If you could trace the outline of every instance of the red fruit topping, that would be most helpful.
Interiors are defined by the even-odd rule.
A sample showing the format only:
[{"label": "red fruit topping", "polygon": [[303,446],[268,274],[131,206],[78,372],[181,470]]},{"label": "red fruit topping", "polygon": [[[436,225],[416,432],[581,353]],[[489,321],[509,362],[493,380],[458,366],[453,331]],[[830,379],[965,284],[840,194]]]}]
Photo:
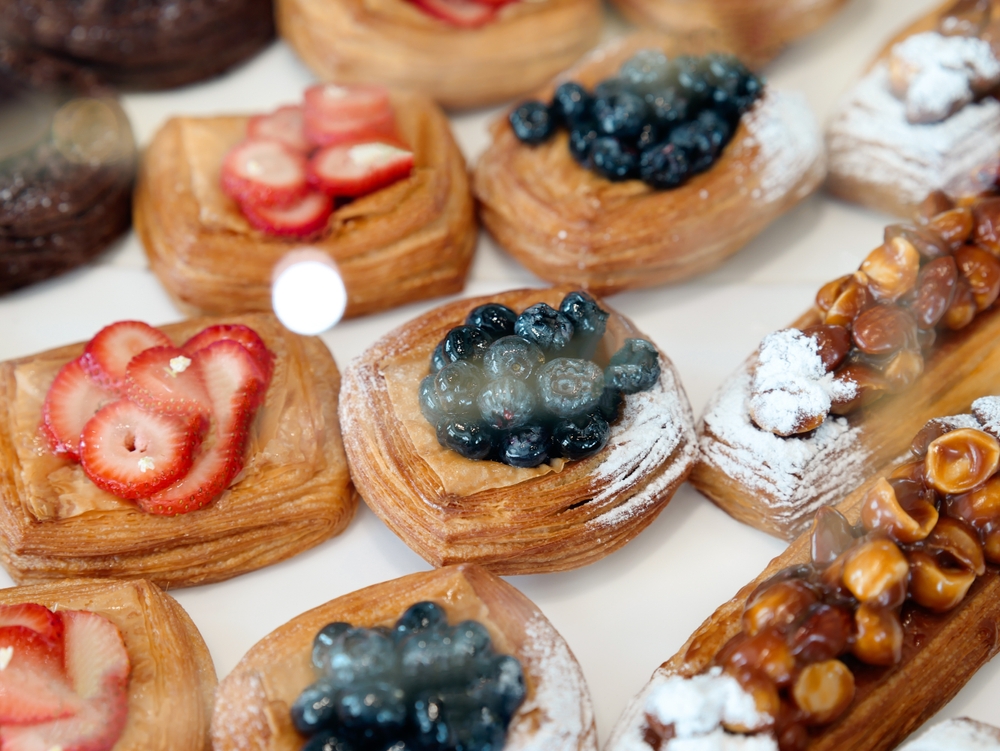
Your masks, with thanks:
[{"label": "red fruit topping", "polygon": [[54,645],[61,644],[63,640],[64,630],[63,621],[59,613],[54,613],[44,606],[32,603],[25,603],[21,604],[0,605],[0,627],[19,626],[29,628]]},{"label": "red fruit topping", "polygon": [[308,190],[305,160],[301,155],[280,141],[272,140],[247,140],[231,149],[225,158],[222,167],[222,188],[225,193],[241,204],[251,204],[263,207],[288,206],[301,200]]},{"label": "red fruit topping", "polygon": [[110,325],[99,331],[87,345],[81,359],[81,363],[90,376],[102,387],[118,392],[123,387],[127,366],[134,356],[149,348],[159,346],[172,346],[172,342],[161,332],[147,324],[137,321],[122,321]]},{"label": "red fruit topping", "polygon": [[496,12],[494,5],[506,4],[502,3],[495,4],[473,0],[414,0],[412,1],[430,15],[454,26],[465,28],[475,28],[483,25],[494,19]]},{"label": "red fruit topping", "polygon": [[121,690],[125,688],[130,669],[129,657],[121,635],[115,624],[99,614],[85,611],[64,611],[62,615],[65,625],[65,661],[66,673],[76,693],[83,699],[89,700],[109,690]]},{"label": "red fruit topping", "polygon": [[240,207],[250,224],[262,231],[276,235],[302,238],[314,235],[325,229],[332,211],[332,203],[327,196],[319,192],[310,192],[299,202],[286,207],[276,207],[256,206],[247,202]]},{"label": "red fruit topping", "polygon": [[101,409],[84,427],[80,448],[81,463],[86,474],[97,486],[121,498],[134,500],[145,497],[171,484],[188,472],[192,465],[192,456],[200,441],[200,421],[148,412],[130,400],[122,399]]},{"label": "red fruit topping", "polygon": [[262,390],[266,390],[270,380],[274,364],[274,356],[257,333],[251,328],[241,324],[217,324],[204,329],[184,343],[181,348],[184,353],[190,356],[195,352],[217,341],[230,340],[240,343],[250,354],[259,367]]},{"label": "red fruit topping", "polygon": [[309,181],[328,195],[354,197],[364,195],[386,186],[409,175],[413,168],[414,156],[411,151],[381,141],[371,141],[363,143],[343,144],[323,148],[314,154],[309,163]]},{"label": "red fruit topping", "polygon": [[192,366],[192,361],[185,351],[174,347],[154,347],[136,355],[128,365],[125,392],[126,396],[147,411],[176,415],[208,414],[211,409],[210,400],[197,368]]},{"label": "red fruit topping", "polygon": [[247,134],[249,139],[261,139],[276,140],[281,142],[298,152],[305,153],[310,149],[310,144],[305,137],[303,108],[299,106],[283,106],[271,113],[252,117],[247,125]]},{"label": "red fruit topping", "polygon": [[305,93],[304,122],[306,138],[318,147],[379,136],[386,137],[395,135],[395,118],[388,92],[384,87],[371,85],[343,86],[332,84],[321,84],[308,88]]},{"label": "red fruit topping", "polygon": [[88,376],[79,358],[68,363],[60,370],[49,389],[43,407],[43,426],[50,440],[50,445],[55,453],[65,454],[77,461],[80,438],[84,425],[103,406],[117,398],[115,394],[104,389]]},{"label": "red fruit topping", "polygon": [[[6,626],[0,628],[0,692],[0,725],[36,723],[69,716],[80,710],[82,704],[63,671],[63,642],[54,644],[27,626]],[[0,744],[5,751],[7,746]]]},{"label": "red fruit topping", "polygon": [[191,470],[182,479],[165,489],[137,502],[139,507],[150,513],[170,515],[192,511],[203,507],[219,496],[229,485],[243,467],[245,444],[250,422],[257,404],[261,401],[258,367],[250,353],[239,342],[222,340],[196,351],[192,357],[199,367],[213,406],[213,416],[209,432]]}]

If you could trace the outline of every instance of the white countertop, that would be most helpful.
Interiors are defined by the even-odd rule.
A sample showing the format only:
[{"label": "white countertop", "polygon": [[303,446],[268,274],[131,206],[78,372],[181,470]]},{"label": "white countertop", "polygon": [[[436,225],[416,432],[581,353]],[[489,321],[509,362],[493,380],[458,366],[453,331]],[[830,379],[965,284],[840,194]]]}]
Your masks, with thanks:
[{"label": "white countertop", "polygon": [[[591,688],[602,743],[628,700],[706,617],[782,551],[785,543],[733,521],[686,484],[658,519],[631,544],[597,563],[568,573],[509,578],[552,620],[578,657]],[[790,322],[809,306],[819,284],[851,271],[880,240],[888,217],[834,200],[821,192],[787,214],[715,272],[684,284],[616,295],[608,301],[638,324],[675,362],[697,415],[712,391],[754,349],[763,335]],[[296,614],[344,593],[429,567],[362,505],[344,534],[283,563],[222,583],[172,592],[200,627],[222,679],[255,642]],[[94,265],[0,299],[0,360],[90,338],[103,325],[126,317],[161,324],[182,318],[149,270],[138,240],[131,234]],[[772,85],[803,90],[821,123],[887,37],[917,15],[937,5],[939,0],[855,0],[828,26],[783,54],[765,73]],[[167,116],[261,111],[296,100],[313,78],[284,43],[276,43],[247,64],[221,79],[171,92],[126,96],[125,104],[140,143],[145,144]],[[436,305],[437,300],[345,323],[323,336],[341,367],[379,336]],[[469,296],[542,283],[482,235],[467,288]],[[1000,723],[1000,659],[982,669],[938,717],[964,716]],[[456,135],[469,160],[474,160],[487,144],[486,125],[497,109],[454,116]],[[608,35],[620,33],[625,24],[609,16]],[[12,584],[0,571],[0,587]]]}]

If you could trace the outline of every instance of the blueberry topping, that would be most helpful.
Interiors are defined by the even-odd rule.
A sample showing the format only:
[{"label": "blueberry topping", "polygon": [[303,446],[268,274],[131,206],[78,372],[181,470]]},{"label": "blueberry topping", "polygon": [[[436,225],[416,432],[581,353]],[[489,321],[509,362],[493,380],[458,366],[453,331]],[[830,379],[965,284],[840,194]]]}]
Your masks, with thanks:
[{"label": "blueberry topping", "polygon": [[433,602],[423,601],[410,606],[396,622],[394,633],[399,637],[434,629],[447,625],[447,615],[441,606]]},{"label": "blueberry topping", "polygon": [[329,663],[330,653],[340,636],[350,629],[350,623],[336,622],[327,625],[317,633],[313,643],[312,662],[317,669],[325,669]]},{"label": "blueberry topping", "polygon": [[526,381],[514,376],[504,376],[489,382],[481,391],[478,400],[479,410],[484,422],[491,427],[498,430],[504,430],[521,427],[531,420],[535,411],[535,393]]},{"label": "blueberry topping", "polygon": [[502,717],[509,719],[514,713],[523,700],[526,693],[523,670],[519,662],[514,658],[508,655],[499,655],[493,660],[492,671],[495,681],[495,694],[499,702],[499,711]]},{"label": "blueberry topping", "polygon": [[703,71],[698,59],[688,56],[680,56],[673,61],[673,68],[671,72],[676,78],[677,91],[691,102],[701,104],[711,96],[711,87]]},{"label": "blueberry topping", "polygon": [[553,97],[551,108],[563,122],[571,124],[577,122],[589,113],[592,102],[592,97],[580,84],[573,82],[567,82],[560,85],[556,90]]},{"label": "blueberry topping", "polygon": [[351,628],[342,634],[331,648],[328,664],[324,668],[330,681],[337,687],[344,687],[361,680],[374,680],[396,669],[395,647],[392,639],[378,632],[368,629]]},{"label": "blueberry topping", "polygon": [[599,136],[596,124],[593,120],[585,118],[573,125],[569,132],[569,149],[572,157],[583,166],[589,166],[591,149],[594,142]]},{"label": "blueberry topping", "polygon": [[358,751],[356,746],[336,736],[332,731],[324,730],[311,737],[307,743],[303,746],[302,751]]},{"label": "blueberry topping", "polygon": [[663,132],[667,132],[672,128],[688,119],[688,112],[691,108],[687,98],[677,93],[676,89],[670,88],[648,95],[646,99],[650,114],[650,120]]},{"label": "blueberry topping", "polygon": [[596,139],[592,145],[590,155],[592,166],[596,173],[614,182],[622,181],[634,178],[638,175],[638,153],[634,148],[624,146],[616,137],[604,136]]},{"label": "blueberry topping", "polygon": [[464,360],[475,362],[479,361],[489,346],[491,339],[479,327],[466,325],[462,325],[451,329],[443,341],[443,352],[446,362],[456,362]]},{"label": "blueberry topping", "polygon": [[630,394],[649,389],[658,381],[660,373],[659,354],[655,347],[648,341],[641,339],[627,339],[624,345],[612,357],[605,374],[608,383],[626,394]]},{"label": "blueberry topping", "polygon": [[517,317],[516,313],[506,306],[494,303],[489,303],[475,308],[470,312],[465,321],[466,325],[477,327],[492,340],[496,340],[514,333],[514,323]]},{"label": "blueberry topping", "polygon": [[669,62],[666,56],[658,50],[645,49],[639,51],[623,64],[620,70],[620,75],[632,88],[635,92],[643,96],[662,89],[666,85],[669,68]]},{"label": "blueberry topping", "polygon": [[468,361],[461,361],[448,364],[434,376],[435,390],[439,406],[445,414],[456,416],[478,414],[476,401],[483,383],[483,373],[481,368]]},{"label": "blueberry topping", "polygon": [[604,373],[599,366],[589,360],[568,358],[558,358],[547,363],[539,373],[538,380],[539,397],[544,407],[551,413],[559,417],[572,417],[592,410],[597,407],[604,389],[605,381]]},{"label": "blueberry topping", "polygon": [[443,415],[437,396],[435,385],[435,374],[429,374],[421,380],[418,392],[418,396],[421,412],[425,419],[432,424],[436,424]]},{"label": "blueberry topping", "polygon": [[654,188],[661,189],[674,188],[684,183],[692,174],[687,152],[683,149],[670,142],[665,142],[644,150],[640,158],[640,175],[643,181]]},{"label": "blueberry topping", "polygon": [[654,122],[647,122],[635,140],[635,147],[639,152],[662,141],[660,126]]},{"label": "blueberry topping", "polygon": [[624,399],[622,391],[608,384],[606,379],[606,383],[605,388],[598,405],[597,412],[606,422],[611,423],[618,419]]},{"label": "blueberry topping", "polygon": [[715,161],[718,151],[718,146],[708,134],[703,130],[698,121],[694,121],[682,125],[674,129],[670,134],[669,142],[685,152],[689,161],[691,174],[696,174],[707,170]]},{"label": "blueberry topping", "polygon": [[580,417],[561,421],[553,429],[553,444],[561,456],[571,460],[577,460],[593,456],[606,446],[610,430],[608,423],[600,414],[587,414]]},{"label": "blueberry topping", "polygon": [[351,729],[378,726],[383,732],[401,729],[405,724],[407,716],[407,706],[403,689],[391,683],[383,682],[377,682],[366,685],[353,686],[342,694],[337,705],[337,718],[342,726]]},{"label": "blueberry topping", "polygon": [[648,112],[645,100],[640,96],[630,91],[622,91],[605,98],[601,97],[595,99],[593,107],[593,114],[599,131],[603,134],[625,139],[632,138],[638,135],[647,119]]},{"label": "blueberry topping", "polygon": [[456,625],[452,630],[451,638],[454,652],[469,661],[490,653],[492,647],[490,635],[484,626],[473,620],[466,620]]},{"label": "blueberry topping", "polygon": [[521,142],[531,145],[541,144],[549,139],[555,131],[555,123],[549,108],[544,103],[536,101],[528,101],[521,104],[510,113],[509,120],[515,134]]},{"label": "blueberry topping", "polygon": [[444,351],[444,343],[443,339],[435,348],[432,354],[430,366],[430,372],[433,374],[441,370],[449,361],[445,358]]},{"label": "blueberry topping", "polygon": [[493,379],[511,376],[526,381],[532,377],[545,362],[545,356],[540,347],[533,343],[519,336],[508,336],[497,340],[489,348],[483,358],[483,368],[488,378]]},{"label": "blueberry topping", "polygon": [[571,321],[574,331],[573,342],[576,356],[588,359],[592,358],[597,346],[604,334],[609,314],[599,307],[595,299],[585,292],[576,291],[567,294],[561,302],[559,310]]},{"label": "blueberry topping", "polygon": [[502,440],[500,450],[503,462],[513,467],[528,468],[537,466],[548,460],[549,456],[548,449],[550,438],[549,432],[543,425],[530,425],[507,433]]},{"label": "blueberry topping", "polygon": [[573,326],[571,321],[563,314],[544,303],[539,303],[526,309],[517,319],[515,323],[515,333],[539,346],[547,354],[557,353],[567,347],[573,335]]},{"label": "blueberry topping", "polygon": [[336,719],[336,689],[329,681],[321,680],[306,688],[298,697],[291,707],[292,721],[297,731],[304,735],[311,735],[330,726]]},{"label": "blueberry topping", "polygon": [[441,445],[458,453],[467,459],[480,460],[487,458],[490,454],[493,446],[492,442],[493,438],[487,427],[474,420],[460,419],[456,420],[444,420],[437,425],[436,431],[437,439]]}]

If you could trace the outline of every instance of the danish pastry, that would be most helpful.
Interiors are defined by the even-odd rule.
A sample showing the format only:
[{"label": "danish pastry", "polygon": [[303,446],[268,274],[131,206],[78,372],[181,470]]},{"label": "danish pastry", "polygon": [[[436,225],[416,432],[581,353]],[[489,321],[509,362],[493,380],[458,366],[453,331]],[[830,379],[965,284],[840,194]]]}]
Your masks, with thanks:
[{"label": "danish pastry", "polygon": [[965,409],[976,395],[1000,388],[995,375],[1000,353],[994,345],[1000,326],[1000,316],[994,302],[1000,289],[1000,262],[990,228],[1000,204],[995,198],[979,197],[970,206],[958,207],[947,197],[937,193],[929,198],[917,223],[888,226],[884,244],[872,251],[856,272],[825,285],[817,295],[815,307],[793,323],[792,328],[767,336],[758,350],[712,397],[699,424],[701,457],[692,474],[691,483],[732,516],[769,533],[790,538],[802,531],[818,508],[831,503],[904,449],[912,432],[933,415]]},{"label": "danish pastry", "polygon": [[931,420],[914,438],[910,459],[882,477],[870,479],[835,508],[821,509],[811,531],[800,536],[756,578],[698,628],[677,654],[658,668],[650,682],[630,704],[612,733],[608,751],[674,748],[673,739],[732,738],[733,747],[787,751],[849,748],[866,751],[892,748],[952,698],[966,681],[1000,649],[995,636],[1000,617],[1000,520],[995,499],[1000,446],[997,437],[1000,397],[985,397],[973,403],[973,414]]},{"label": "danish pastry", "polygon": [[[594,52],[557,79],[580,84],[575,95],[562,99],[568,83],[543,89],[534,105],[547,118],[545,103],[555,94],[560,118],[570,121],[570,133],[559,132],[544,142],[524,141],[517,109],[510,118],[518,127],[499,121],[492,125],[493,142],[477,163],[472,186],[481,206],[481,220],[502,247],[544,280],[606,293],[683,279],[716,266],[820,185],[825,169],[821,140],[813,117],[802,98],[765,87],[746,99],[747,84],[760,82],[732,59],[709,55],[699,62],[683,56],[668,61],[664,55],[700,50],[694,43],[639,33]],[[575,112],[573,101],[587,100],[594,87],[593,108]],[[588,163],[621,181],[613,181],[582,168],[577,162]],[[634,91],[619,89],[635,74]],[[606,80],[620,70],[629,78]],[[617,106],[626,99],[635,106]],[[634,178],[642,171],[645,184]]]},{"label": "danish pastry", "polygon": [[[121,451],[113,452],[115,435],[101,437],[116,424],[103,418],[107,411],[139,402],[117,401],[87,413],[79,452],[80,464],[70,455],[73,441],[52,439],[63,434],[60,424],[73,424],[75,409],[87,405],[87,390],[68,390],[66,417],[47,393],[84,351],[84,344],[73,345],[0,364],[0,448],[6,469],[0,484],[0,560],[15,581],[28,582],[84,575],[147,579],[171,587],[218,581],[283,560],[342,531],[357,507],[341,443],[337,411],[339,373],[321,340],[292,335],[269,316],[257,314],[227,320],[251,328],[275,357],[266,393],[252,387],[256,367],[247,354],[236,362],[224,354],[240,346],[232,340],[210,345],[225,350],[211,372],[227,394],[225,406],[243,415],[244,404],[259,405],[251,423],[237,422],[235,413],[213,411],[201,448],[163,428],[181,457],[175,461],[159,457],[154,438],[119,436]],[[160,331],[176,346],[215,321],[197,320],[165,327]],[[189,425],[180,407],[185,396],[199,397],[184,386],[172,406],[162,389],[149,392],[177,414],[172,424]],[[199,356],[171,358],[168,375],[177,376]],[[119,455],[131,446],[143,456],[129,467]],[[247,391],[242,390],[243,373],[225,371],[230,362],[248,372]],[[134,372],[129,361],[128,393],[132,395]],[[87,452],[96,451],[96,465],[88,465]],[[244,436],[242,443],[229,443],[230,434]],[[206,383],[213,405],[217,388]]]},{"label": "danish pastry", "polygon": [[[47,607],[56,612],[79,611],[98,614],[112,623],[120,633],[131,668],[126,687],[127,712],[114,751],[205,751],[209,746],[209,726],[216,680],[215,669],[204,641],[190,618],[175,600],[146,580],[118,581],[83,579],[0,589],[0,608],[30,603]],[[77,642],[107,660],[108,654],[84,639]],[[66,747],[101,747],[92,745],[75,746],[63,739]],[[77,726],[77,731],[94,732],[93,728]],[[100,668],[102,663],[95,661],[89,667]],[[8,733],[17,726],[5,724]],[[10,738],[11,748],[21,747]]]},{"label": "danish pastry", "polygon": [[[281,0],[275,4],[279,32],[320,78],[338,83],[377,83],[420,91],[448,108],[463,108],[498,103],[535,88],[578,58],[598,41],[603,13],[597,0],[494,1],[468,0],[409,2],[405,0]],[[459,14],[462,6],[482,12],[472,20],[447,12],[452,7]]]},{"label": "danish pastry", "polygon": [[900,747],[900,751],[972,751],[994,751],[1000,748],[1000,728],[963,717],[941,722],[931,727],[918,738]]},{"label": "danish pastry", "polygon": [[829,173],[826,187],[836,196],[899,216],[909,216],[926,194],[949,186],[995,156],[1000,144],[1000,102],[986,94],[1000,84],[1000,59],[996,45],[999,41],[995,2],[971,2],[950,0],[900,33],[884,48],[860,82],[841,101],[826,131]]},{"label": "danish pastry", "polygon": [[[543,441],[560,434],[558,419],[551,429],[544,418],[514,422],[528,396],[517,384],[510,384],[511,404],[495,388],[488,401],[484,391],[463,386],[463,376],[444,382],[437,392],[455,403],[457,418],[429,422],[421,393],[436,345],[477,312],[503,306],[513,318],[514,312],[543,311],[565,335],[573,326],[553,307],[567,300],[566,290],[521,290],[448,304],[386,335],[356,360],[345,374],[341,413],[348,459],[358,491],[375,513],[412,548],[435,566],[474,561],[495,573],[518,574],[565,570],[592,563],[628,542],[654,519],[686,476],[695,456],[689,404],[671,362],[649,342],[640,343],[632,323],[612,312],[592,362],[551,356],[539,374],[549,373],[562,399],[580,399],[584,413],[604,394],[595,384],[609,382],[601,370],[622,348],[635,354],[633,374],[651,374],[650,389],[627,395],[615,421],[620,402],[614,401],[607,420],[582,414],[568,419],[569,436],[548,462]],[[460,368],[478,369],[458,351],[464,348],[474,362],[488,342],[482,333],[457,343],[453,357]],[[512,349],[505,370],[527,367],[534,353],[537,366],[545,356],[532,344],[521,354]],[[496,418],[481,426],[477,417],[462,419],[463,398]],[[504,453],[506,464],[484,458]],[[514,338],[499,332],[498,346]],[[570,363],[565,373],[555,373],[559,363]],[[509,381],[500,372],[491,385]],[[545,402],[543,412],[563,409]],[[446,446],[468,449],[463,456]],[[638,363],[644,359],[650,366],[644,372]]]},{"label": "danish pastry", "polygon": [[[457,292],[462,289],[476,240],[476,223],[464,162],[442,112],[428,98],[398,92],[391,97],[398,134],[413,152],[413,170],[409,177],[337,208],[311,244],[335,260],[348,292],[346,316],[359,316],[426,298]],[[185,311],[219,314],[271,310],[271,277],[276,263],[303,241],[255,230],[235,201],[223,192],[220,176],[225,155],[246,136],[249,117],[173,118],[156,134],[146,152],[135,196],[134,221],[153,270],[176,303]]]},{"label": "danish pastry", "polygon": [[[291,711],[301,693],[318,678],[310,659],[316,635],[332,637],[348,625],[382,632],[368,635],[368,642],[392,643],[388,631],[410,607],[423,601],[439,612],[442,608],[449,624],[478,621],[477,632],[484,627],[496,652],[514,657],[520,663],[526,695],[507,727],[505,751],[542,748],[557,751],[585,751],[598,749],[591,700],[581,670],[566,643],[534,605],[511,585],[471,564],[413,574],[351,593],[298,616],[257,643],[218,687],[212,723],[213,750],[299,748],[303,742],[292,722]],[[363,680],[361,667],[347,686]],[[369,660],[367,665],[379,667],[382,660]],[[428,748],[455,747],[430,744]]]}]

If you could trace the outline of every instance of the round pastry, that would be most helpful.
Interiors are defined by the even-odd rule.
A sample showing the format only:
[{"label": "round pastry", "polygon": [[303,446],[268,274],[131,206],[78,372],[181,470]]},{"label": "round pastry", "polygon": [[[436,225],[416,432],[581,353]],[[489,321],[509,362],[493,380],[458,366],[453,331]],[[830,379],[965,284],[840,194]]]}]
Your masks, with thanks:
[{"label": "round pastry", "polygon": [[[213,751],[244,749],[290,749],[302,747],[305,741],[296,731],[291,712],[304,690],[320,677],[314,662],[324,663],[323,652],[339,648],[335,639],[349,623],[357,645],[363,640],[377,647],[400,641],[421,626],[400,624],[400,618],[420,602],[426,615],[445,615],[449,627],[475,620],[474,632],[488,632],[488,641],[504,663],[518,662],[521,666],[508,674],[522,687],[523,699],[507,727],[504,751],[543,749],[551,751],[597,751],[597,739],[590,697],[581,670],[567,644],[535,605],[514,588],[478,567],[465,565],[409,575],[348,594],[294,618],[257,643],[218,687],[212,723]],[[371,678],[366,673],[385,672],[381,653],[377,659],[364,660],[344,683],[349,688]],[[423,671],[416,671],[414,691],[420,692]],[[451,745],[430,743],[419,748],[455,748]],[[351,699],[346,695],[340,703],[349,708]],[[428,655],[428,667],[434,668],[434,655]],[[431,619],[421,618],[425,630]],[[434,731],[444,724],[431,722]],[[321,747],[315,740],[309,747]]]},{"label": "round pastry", "polygon": [[[802,97],[772,90],[732,57],[712,55],[697,60],[676,54],[700,50],[696,43],[642,33],[613,44],[583,59],[537,96],[538,102],[526,102],[492,127],[493,143],[478,161],[472,187],[481,204],[481,218],[500,245],[541,278],[603,293],[679,280],[712,269],[820,185],[825,168],[818,128]],[[550,120],[569,123],[570,129],[535,133]],[[577,114],[575,101],[593,102]],[[621,113],[637,113],[627,120]]]},{"label": "round pastry", "polygon": [[0,294],[49,278],[91,260],[129,227],[130,201],[135,162],[135,152],[130,125],[120,106],[87,72],[54,58],[0,42],[0,175]]},{"label": "round pastry", "polygon": [[89,342],[0,363],[0,450],[6,470],[0,482],[0,560],[15,581],[28,582],[77,576],[144,577],[163,586],[178,587],[223,580],[286,559],[341,532],[354,514],[356,501],[343,452],[337,415],[339,372],[324,343],[291,334],[269,315],[248,315],[224,321],[201,319],[155,329],[139,322],[119,322],[103,329]]},{"label": "round pastry", "polygon": [[[453,138],[445,114],[425,96],[401,93],[384,96],[376,87],[342,88],[330,86],[307,90],[306,113],[312,92],[332,91],[328,101],[342,102],[344,91],[368,93],[383,102],[390,124],[379,123],[412,152],[410,176],[349,202],[339,200],[333,213],[320,216],[312,238],[301,239],[265,231],[269,225],[253,222],[224,188],[224,164],[228,154],[248,136],[248,126],[262,119],[235,116],[204,118],[171,118],[154,137],[146,152],[135,196],[134,221],[153,270],[181,309],[214,314],[271,310],[271,283],[275,266],[290,252],[306,242],[335,261],[348,292],[347,317],[367,314],[417,300],[461,291],[476,242],[476,223],[464,160]],[[272,115],[282,136],[289,132],[284,116],[296,108],[283,108]],[[334,138],[340,134],[320,133],[315,138]],[[300,132],[303,127],[301,112],[296,126]]]},{"label": "round pastry", "polygon": [[101,0],[84,4],[31,0],[0,0],[0,36],[68,58],[93,69],[105,80],[131,88],[152,89],[175,87],[214,76],[253,55],[274,37],[272,2],[268,0]]},{"label": "round pastry", "polygon": [[[194,623],[177,602],[150,582],[141,579],[130,582],[82,579],[2,589],[0,595],[0,642],[9,649],[0,681],[20,678],[19,693],[0,692],[3,718],[0,736],[5,748],[79,748],[122,751],[204,751],[209,745],[209,725],[217,676],[208,650]],[[65,652],[67,678],[76,690],[67,703],[72,707],[82,704],[73,715],[41,723],[18,723],[10,712],[33,711],[36,717],[53,713],[53,698],[61,696],[66,701],[62,665],[53,677],[51,665],[37,659],[41,644]],[[44,675],[44,683],[32,679]]]},{"label": "round pastry", "polygon": [[[495,303],[515,313],[536,311],[568,323],[551,309],[581,294],[555,289],[518,291],[450,303],[386,335],[352,363],[345,375],[341,412],[347,453],[357,490],[376,514],[414,550],[435,566],[471,561],[503,575],[569,570],[597,560],[630,541],[659,514],[690,470],[695,454],[691,411],[673,365],[622,316],[612,312],[591,361],[550,357],[537,374],[538,398],[520,418],[523,400],[533,398],[516,384],[509,384],[517,403],[505,408],[502,391],[482,389],[477,407],[487,410],[489,418],[472,417],[467,431],[460,420],[437,416],[435,425],[428,421],[421,391],[436,345],[448,336],[444,356],[454,359],[463,344],[450,333],[466,321],[474,320],[481,306]],[[634,350],[649,358],[647,389],[614,396],[609,413],[604,402],[597,408],[606,418],[601,436],[588,444],[588,431],[601,421],[585,412],[573,418],[580,432],[558,432],[569,426],[554,417],[553,400],[541,393],[542,378],[548,373],[552,393],[574,399],[597,381],[611,389],[611,365],[630,344],[642,341]],[[543,357],[538,347],[516,343],[504,372],[536,367],[516,353],[523,349],[540,367]],[[582,386],[560,389],[559,379],[565,384],[582,383],[571,370],[557,375],[556,364],[571,362],[585,375]],[[558,451],[535,442],[561,437]],[[516,338],[498,334],[497,347],[504,358],[502,343]],[[476,348],[488,341],[482,333],[472,333]],[[509,383],[502,371],[490,384]],[[451,400],[447,381],[437,392]],[[475,367],[466,362],[455,362],[459,370]]]},{"label": "round pastry", "polygon": [[789,44],[821,27],[846,4],[846,0],[615,0],[614,4],[633,22],[641,26],[651,25],[668,34],[681,38],[698,40],[703,48],[732,51],[754,68],[765,65]]},{"label": "round pastry", "polygon": [[421,91],[450,109],[499,103],[538,86],[590,49],[599,37],[602,20],[601,4],[595,0],[398,0],[279,0],[276,4],[277,23],[281,34],[320,78],[341,83],[378,83]]}]

